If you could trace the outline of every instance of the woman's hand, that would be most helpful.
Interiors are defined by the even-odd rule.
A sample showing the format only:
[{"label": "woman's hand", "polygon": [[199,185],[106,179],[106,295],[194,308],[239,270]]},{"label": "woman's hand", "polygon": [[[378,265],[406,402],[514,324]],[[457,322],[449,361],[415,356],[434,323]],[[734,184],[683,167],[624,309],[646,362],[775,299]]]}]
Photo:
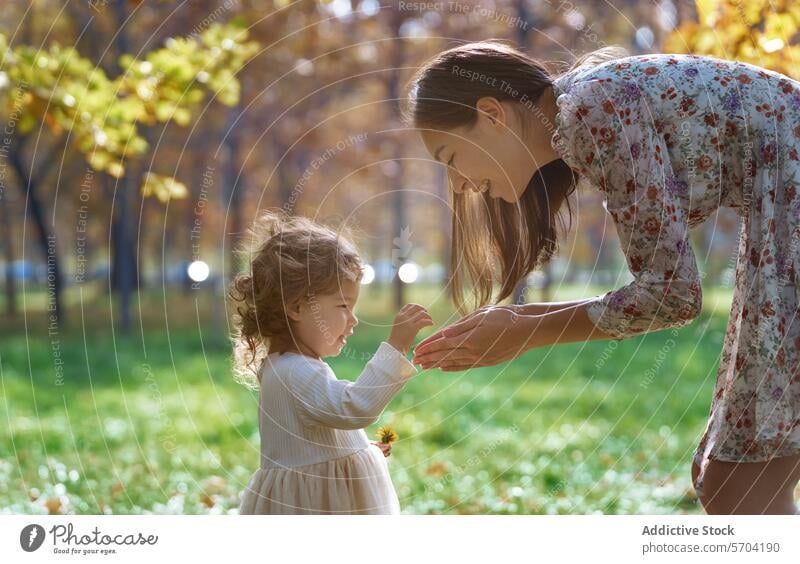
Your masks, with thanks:
[{"label": "woman's hand", "polygon": [[528,317],[517,314],[516,306],[499,306],[493,305],[482,307],[453,324],[435,333],[423,341],[415,348],[412,362],[421,365],[424,369],[437,367],[444,371],[459,371],[474,367],[489,366],[512,359],[526,351],[530,347],[531,329],[526,321]]}]

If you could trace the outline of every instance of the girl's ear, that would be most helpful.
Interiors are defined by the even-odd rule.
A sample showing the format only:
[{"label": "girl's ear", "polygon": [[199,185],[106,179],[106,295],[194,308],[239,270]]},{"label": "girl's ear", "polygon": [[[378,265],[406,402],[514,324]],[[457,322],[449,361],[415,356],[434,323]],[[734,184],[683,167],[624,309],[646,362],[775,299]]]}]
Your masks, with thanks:
[{"label": "girl's ear", "polygon": [[303,306],[302,301],[298,299],[291,303],[286,304],[285,311],[287,316],[293,321],[300,321],[302,314]]}]

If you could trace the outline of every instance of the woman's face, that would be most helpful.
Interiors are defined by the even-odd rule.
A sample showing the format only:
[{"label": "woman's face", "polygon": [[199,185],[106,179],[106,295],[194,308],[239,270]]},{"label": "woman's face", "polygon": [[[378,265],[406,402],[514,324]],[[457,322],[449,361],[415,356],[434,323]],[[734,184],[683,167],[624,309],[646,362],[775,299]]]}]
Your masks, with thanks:
[{"label": "woman's face", "polygon": [[524,191],[535,171],[542,166],[558,157],[550,145],[552,132],[540,126],[536,119],[531,126],[531,139],[525,140],[517,112],[515,112],[511,102],[499,102],[494,98],[480,98],[476,105],[478,112],[477,121],[471,126],[464,126],[445,131],[435,130],[423,130],[420,135],[429,153],[438,161],[447,166],[449,184],[454,192],[460,193],[466,190],[487,191],[490,197],[499,198],[509,203],[516,203]]}]

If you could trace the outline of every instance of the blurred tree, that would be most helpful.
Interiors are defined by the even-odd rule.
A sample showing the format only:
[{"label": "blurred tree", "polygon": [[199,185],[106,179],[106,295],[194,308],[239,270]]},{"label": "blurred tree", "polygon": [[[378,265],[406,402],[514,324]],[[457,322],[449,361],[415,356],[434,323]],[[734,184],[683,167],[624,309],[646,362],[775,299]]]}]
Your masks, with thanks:
[{"label": "blurred tree", "polygon": [[682,22],[663,42],[663,49],[668,52],[701,54],[751,63],[780,72],[794,78],[800,77],[800,44],[798,33],[800,29],[800,4],[791,0],[752,0],[745,2],[734,0],[697,0],[697,19]]},{"label": "blurred tree", "polygon": [[[44,206],[39,197],[41,182],[55,158],[68,144],[81,152],[92,167],[116,178],[125,177],[127,160],[144,153],[150,147],[138,128],[173,121],[180,125],[188,124],[194,112],[209,92],[224,105],[235,105],[239,98],[239,84],[234,75],[258,48],[256,43],[247,40],[247,31],[237,26],[214,24],[195,37],[169,39],[165,47],[151,52],[141,60],[124,53],[119,59],[121,75],[111,80],[103,70],[78,54],[74,48],[63,47],[55,41],[47,50],[25,45],[9,47],[4,36],[0,34],[0,92],[9,114],[14,114],[17,125],[9,141],[8,157],[27,199],[27,208],[37,228],[41,249],[52,270],[55,314],[62,318],[61,295],[63,276],[54,236],[45,220]],[[141,186],[144,193],[158,193],[161,199],[185,196],[185,190],[179,182],[153,175]],[[30,133],[40,126],[46,128],[52,136],[51,148],[44,154],[35,147],[26,155],[26,143]],[[121,287],[123,303],[122,329],[126,331],[130,323],[127,307],[133,270],[125,270],[126,285]],[[117,253],[132,247],[125,218],[117,227],[118,239]],[[129,214],[124,204],[118,208],[118,217],[127,218]],[[124,40],[116,45],[123,53],[127,47]],[[120,195],[123,203],[128,192],[123,185]],[[127,254],[122,254],[122,264],[130,265]]]},{"label": "blurred tree", "polygon": [[[277,207],[333,223],[341,218],[365,240],[366,260],[386,266],[394,256],[431,266],[431,274],[448,264],[450,212],[441,167],[431,163],[415,133],[400,122],[394,98],[404,96],[403,83],[426,58],[456,43],[496,36],[517,42],[542,61],[564,60],[608,43],[621,43],[643,52],[678,20],[689,3],[658,0],[653,5],[621,0],[612,6],[589,2],[555,3],[530,0],[497,0],[490,4],[469,0],[448,4],[381,3],[374,0],[258,0],[170,2],[67,2],[40,0],[34,3],[12,1],[0,14],[0,28],[14,41],[7,51],[14,55],[23,47],[54,60],[53,45],[71,45],[70,64],[81,69],[34,67],[34,72],[52,78],[50,85],[33,84],[20,99],[24,114],[38,108],[20,153],[22,165],[36,180],[22,201],[0,201],[9,220],[4,226],[25,249],[24,221],[36,218],[36,202],[46,205],[41,217],[64,251],[64,233],[74,238],[80,188],[93,169],[107,172],[87,179],[102,189],[88,204],[94,263],[102,269],[109,258],[113,261],[113,288],[122,277],[134,287],[157,269],[162,275],[192,254],[210,258],[213,273],[238,269],[226,253],[252,218],[264,207]],[[226,108],[209,103],[216,88],[197,67],[198,59],[215,64],[205,33],[217,27],[240,27],[248,21],[247,37],[265,47],[247,59],[244,71],[220,76],[224,86],[238,86],[238,103]],[[591,267],[602,239],[585,233],[604,233],[607,244],[615,237],[602,208],[588,193],[581,196],[580,228],[569,235],[561,248],[569,250],[570,273]],[[0,94],[13,110],[13,83],[4,63]],[[2,255],[13,257],[21,245],[6,242]],[[125,34],[126,47],[113,46],[119,30]],[[75,100],[71,109],[59,100],[64,92]],[[128,274],[119,276],[120,257],[125,256]],[[60,252],[66,270],[75,256]],[[119,6],[126,9],[125,26],[120,26]],[[76,94],[72,77],[88,91]],[[202,222],[202,236],[196,241],[196,221]],[[127,214],[120,214],[123,198],[127,198]],[[192,101],[197,88],[205,100]],[[395,300],[403,286],[395,280]],[[129,242],[120,250],[121,232]],[[177,100],[162,98],[177,93]]]}]

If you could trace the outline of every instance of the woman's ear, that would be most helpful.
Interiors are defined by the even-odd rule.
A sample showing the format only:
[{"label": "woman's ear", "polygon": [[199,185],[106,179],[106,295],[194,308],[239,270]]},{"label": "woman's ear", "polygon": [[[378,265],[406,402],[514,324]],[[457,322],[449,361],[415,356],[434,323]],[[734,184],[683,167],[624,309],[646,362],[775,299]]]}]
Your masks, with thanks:
[{"label": "woman's ear", "polygon": [[478,110],[479,116],[485,118],[491,126],[506,126],[506,116],[505,109],[501,103],[496,98],[487,96],[479,99],[476,103],[476,109]]}]

